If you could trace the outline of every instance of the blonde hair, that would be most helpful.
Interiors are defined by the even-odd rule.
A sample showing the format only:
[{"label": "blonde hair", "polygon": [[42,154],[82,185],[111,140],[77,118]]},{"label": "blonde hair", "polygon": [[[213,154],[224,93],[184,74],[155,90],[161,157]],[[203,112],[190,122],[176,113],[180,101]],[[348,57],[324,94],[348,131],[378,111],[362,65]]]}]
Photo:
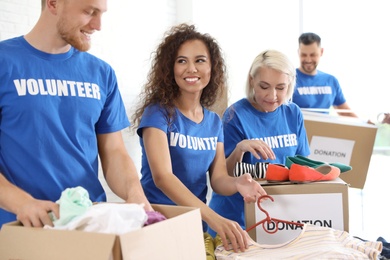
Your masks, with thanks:
[{"label": "blonde hair", "polygon": [[277,70],[287,75],[289,80],[288,85],[286,102],[290,101],[292,97],[296,81],[296,71],[294,66],[291,62],[286,55],[276,50],[265,50],[258,55],[254,60],[251,66],[247,77],[246,86],[246,93],[247,99],[251,101],[254,100],[254,94],[253,87],[250,83],[252,78],[254,78],[259,71],[260,68],[265,67]]}]

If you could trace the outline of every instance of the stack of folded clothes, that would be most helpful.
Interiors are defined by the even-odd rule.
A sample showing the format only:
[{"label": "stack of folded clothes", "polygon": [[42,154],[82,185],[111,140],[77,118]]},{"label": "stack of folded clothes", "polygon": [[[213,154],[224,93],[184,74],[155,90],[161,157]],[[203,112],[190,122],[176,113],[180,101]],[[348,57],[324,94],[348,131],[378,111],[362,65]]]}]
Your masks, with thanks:
[{"label": "stack of folded clothes", "polygon": [[294,238],[282,244],[260,244],[250,239],[248,249],[243,252],[234,252],[230,243],[229,248],[225,248],[215,240],[215,256],[217,260],[245,260],[272,259],[368,259],[377,260],[383,250],[383,246],[381,242],[377,241],[362,241],[350,235],[348,232],[331,228],[307,224],[304,224],[301,233]]}]

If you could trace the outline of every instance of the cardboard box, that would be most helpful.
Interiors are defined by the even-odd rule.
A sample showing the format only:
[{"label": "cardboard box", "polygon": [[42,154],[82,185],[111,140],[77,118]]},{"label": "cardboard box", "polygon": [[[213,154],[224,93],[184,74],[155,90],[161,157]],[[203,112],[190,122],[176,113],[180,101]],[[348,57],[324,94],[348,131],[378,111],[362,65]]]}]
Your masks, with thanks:
[{"label": "cardboard box", "polygon": [[[274,199],[274,201],[268,200],[261,202],[261,206],[269,215],[269,217],[294,222],[311,224],[328,227],[341,230],[349,231],[348,185],[339,178],[333,181],[317,182],[302,184],[293,184],[288,182],[281,184],[269,184],[265,181],[259,181],[267,193]],[[275,223],[260,225],[248,232],[252,239],[263,244],[281,244],[296,238],[302,231],[302,227],[280,223],[276,232],[272,234],[267,233],[265,229],[271,232],[275,232]],[[245,214],[247,229],[267,217],[265,213],[259,209],[255,202],[250,204],[245,204]]]},{"label": "cardboard box", "polygon": [[153,205],[154,209],[165,215],[168,219],[164,221],[147,226],[141,229],[123,235],[107,234],[78,231],[69,231],[49,229],[23,227],[18,221],[3,225],[0,234],[0,259],[27,260],[43,260],[47,259],[66,260],[86,260],[90,259],[97,260],[116,260],[129,259],[133,260],[158,259],[190,259],[197,260],[206,258],[200,210],[196,208],[160,205]]},{"label": "cardboard box", "polygon": [[328,163],[337,162],[352,166],[352,170],[341,174],[340,178],[347,182],[351,187],[356,188],[363,189],[366,179],[377,132],[377,126],[368,124],[357,118],[336,116],[325,114],[303,111],[305,127],[306,129],[311,152],[308,158]]}]

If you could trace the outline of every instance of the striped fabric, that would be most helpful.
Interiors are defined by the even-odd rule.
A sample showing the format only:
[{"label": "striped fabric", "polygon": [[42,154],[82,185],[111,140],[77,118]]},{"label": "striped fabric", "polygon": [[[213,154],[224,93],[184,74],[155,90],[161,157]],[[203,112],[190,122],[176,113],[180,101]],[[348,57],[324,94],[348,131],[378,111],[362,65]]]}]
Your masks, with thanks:
[{"label": "striped fabric", "polygon": [[258,244],[252,240],[248,249],[244,252],[234,253],[233,249],[226,250],[221,245],[216,248],[215,255],[217,260],[239,260],[278,259],[286,259],[290,260],[295,259],[303,260],[322,259],[377,259],[382,250],[382,243],[378,241],[363,241],[352,236],[348,232],[337,230],[330,228],[311,225],[305,225],[300,235],[296,238],[286,243],[273,245]]},{"label": "striped fabric", "polygon": [[265,179],[266,177],[266,173],[268,166],[268,162],[261,163],[263,162],[257,162],[256,164],[252,164],[240,162],[237,162],[235,166],[233,173],[235,177],[239,177],[245,173],[250,173],[253,179]]}]

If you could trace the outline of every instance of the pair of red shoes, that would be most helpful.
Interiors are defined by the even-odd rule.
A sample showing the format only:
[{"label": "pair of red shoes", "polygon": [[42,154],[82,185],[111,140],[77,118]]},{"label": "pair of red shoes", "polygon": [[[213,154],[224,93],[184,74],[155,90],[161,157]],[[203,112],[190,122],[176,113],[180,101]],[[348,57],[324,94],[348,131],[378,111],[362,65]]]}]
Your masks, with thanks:
[{"label": "pair of red shoes", "polygon": [[295,183],[304,183],[320,181],[327,181],[336,179],[340,174],[340,169],[334,166],[328,164],[324,164],[314,167],[310,167],[305,165],[301,165],[293,163],[290,167],[290,169],[286,166],[278,164],[269,164],[266,174],[266,180],[269,182],[280,182],[289,181]]}]

